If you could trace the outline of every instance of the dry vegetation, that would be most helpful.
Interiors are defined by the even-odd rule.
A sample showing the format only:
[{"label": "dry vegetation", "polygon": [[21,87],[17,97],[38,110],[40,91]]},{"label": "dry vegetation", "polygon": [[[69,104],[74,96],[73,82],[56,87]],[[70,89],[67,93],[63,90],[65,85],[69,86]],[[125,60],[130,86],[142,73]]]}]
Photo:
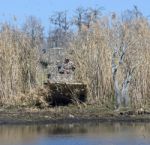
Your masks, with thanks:
[{"label": "dry vegetation", "polygon": [[[123,22],[116,17],[112,19],[111,24],[108,20],[108,18],[104,17],[99,21],[90,25],[92,26],[88,29],[83,25],[81,32],[75,35],[73,41],[71,42],[70,49],[71,55],[76,63],[77,67],[76,74],[76,79],[83,82],[88,84],[89,98],[89,102],[95,102],[99,101],[101,105],[112,107],[116,99],[115,96],[115,90],[113,80],[112,66],[113,52],[115,51],[116,55],[114,59],[114,65],[119,66],[116,75],[118,83],[118,88],[121,93],[125,81],[130,81],[129,86],[127,92],[129,95],[130,102],[129,106],[132,106],[134,108],[148,108],[150,100],[150,56],[150,34],[149,22],[144,18],[139,18],[128,21]],[[124,56],[123,62],[119,62],[119,58],[122,52],[121,51],[124,44],[127,48]],[[132,72],[130,80],[127,80],[128,72]]]},{"label": "dry vegetation", "polygon": [[[38,74],[38,60],[39,56],[37,47],[36,46],[32,47],[31,39],[29,38],[23,33],[18,30],[14,29],[11,27],[7,25],[3,25],[1,29],[0,38],[0,97],[1,97],[0,101],[0,105],[6,105],[4,106],[14,105],[18,106],[27,104],[28,105],[34,105],[35,103],[34,99],[37,97],[33,97],[37,94],[35,94],[31,96],[30,94],[33,90],[32,89],[36,86],[36,82]],[[27,96],[29,95],[30,97]]]},{"label": "dry vegetation", "polygon": [[96,23],[91,26],[90,30],[86,30],[85,28],[79,33],[76,35],[70,47],[72,52],[73,60],[74,60],[76,65],[77,65],[77,68],[75,76],[77,80],[77,81],[81,81],[87,84],[88,86],[89,98],[89,102],[99,102],[102,104],[108,103],[111,104],[113,100],[112,78],[111,69],[111,51],[108,45],[109,31],[110,30],[106,27],[108,26],[104,27],[99,23]]},{"label": "dry vegetation", "polygon": [[[75,80],[78,82],[86,83],[88,87],[88,103],[92,104],[97,102],[101,106],[106,106],[109,108],[113,108],[116,101],[112,68],[112,59],[114,64],[114,65],[118,67],[116,76],[118,83],[118,87],[120,91],[123,89],[124,82],[127,80],[128,72],[132,72],[128,90],[130,101],[130,105],[134,108],[148,108],[150,105],[150,25],[148,20],[143,17],[137,17],[131,20],[123,21],[114,14],[111,18],[106,16],[92,22],[87,26],[83,24],[79,31],[73,34],[72,39],[67,46],[69,46],[69,54],[76,65]],[[39,60],[40,56],[39,49],[41,42],[33,44],[32,39],[22,31],[5,24],[1,26],[0,37],[0,106],[7,106],[11,105],[22,106],[36,106],[36,104],[42,104],[43,107],[49,105],[45,102],[46,92],[42,89],[37,89],[41,87],[41,80],[44,71],[39,66]],[[124,46],[127,48],[122,60],[124,61],[120,62],[121,51]],[[116,56],[113,58],[114,51]]]}]

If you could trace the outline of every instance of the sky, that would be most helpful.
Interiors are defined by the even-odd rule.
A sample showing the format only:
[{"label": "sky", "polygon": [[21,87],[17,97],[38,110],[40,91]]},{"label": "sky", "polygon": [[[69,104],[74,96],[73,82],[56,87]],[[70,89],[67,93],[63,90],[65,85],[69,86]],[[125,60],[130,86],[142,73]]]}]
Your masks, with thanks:
[{"label": "sky", "polygon": [[[110,14],[111,12],[115,12],[120,13],[127,9],[132,9],[135,4],[141,12],[146,16],[150,16],[150,0],[0,0],[0,23],[7,21],[7,22],[16,24],[21,26],[27,17],[32,15],[37,17],[41,20],[46,32],[49,28],[49,16],[55,13],[53,12],[66,10],[70,16],[72,15],[76,8],[81,7],[87,8],[88,7],[103,7],[103,13],[106,14]],[[16,21],[14,21],[14,16],[16,19]]]}]

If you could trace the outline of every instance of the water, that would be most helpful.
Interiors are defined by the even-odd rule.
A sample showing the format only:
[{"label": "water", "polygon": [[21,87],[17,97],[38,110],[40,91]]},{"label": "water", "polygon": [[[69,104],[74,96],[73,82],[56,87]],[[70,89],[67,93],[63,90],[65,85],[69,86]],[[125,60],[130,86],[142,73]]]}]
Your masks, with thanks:
[{"label": "water", "polygon": [[0,145],[150,145],[150,124],[148,123],[94,123],[90,123],[88,124],[79,124],[57,125],[43,125],[39,126],[35,125],[25,126],[19,126],[21,125],[16,126],[8,125],[0,126]]}]

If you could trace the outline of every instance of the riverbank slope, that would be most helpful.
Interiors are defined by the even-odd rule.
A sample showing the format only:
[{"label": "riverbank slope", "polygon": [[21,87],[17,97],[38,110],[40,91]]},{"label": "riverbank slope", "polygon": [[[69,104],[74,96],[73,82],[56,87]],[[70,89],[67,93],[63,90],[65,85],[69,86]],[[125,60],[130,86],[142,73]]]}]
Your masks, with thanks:
[{"label": "riverbank slope", "polygon": [[135,111],[130,109],[126,110],[116,111],[111,111],[110,109],[106,108],[102,108],[97,105],[80,106],[76,106],[72,105],[72,106],[63,107],[59,107],[43,109],[31,108],[30,109],[24,108],[18,109],[14,108],[0,109],[0,124],[42,124],[61,123],[68,123],[93,122],[91,121],[100,122],[150,122],[150,113],[149,111],[141,110],[137,110]]}]

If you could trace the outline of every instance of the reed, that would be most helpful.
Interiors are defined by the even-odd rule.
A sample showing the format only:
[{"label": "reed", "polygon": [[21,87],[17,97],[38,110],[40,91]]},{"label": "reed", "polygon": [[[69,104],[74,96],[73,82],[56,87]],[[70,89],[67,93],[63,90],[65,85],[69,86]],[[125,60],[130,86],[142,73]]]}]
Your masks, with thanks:
[{"label": "reed", "polygon": [[76,70],[75,77],[77,81],[80,81],[87,84],[88,86],[88,99],[90,103],[93,102],[99,102],[101,105],[109,103],[109,107],[112,104],[113,98],[112,80],[111,65],[111,50],[108,45],[109,32],[109,28],[107,24],[107,22],[104,28],[102,23],[96,23],[92,25],[90,29],[86,29],[83,25],[82,30],[82,31],[75,35],[73,40],[70,45],[70,48],[71,56],[74,61],[76,65]]},{"label": "reed", "polygon": [[[116,100],[115,97],[115,93],[112,69],[112,59],[116,66],[119,65],[116,76],[119,89],[121,90],[124,82],[127,77],[127,71],[134,69],[128,90],[131,108],[148,108],[150,105],[150,44],[150,25],[148,20],[143,17],[134,19],[130,21],[123,21],[118,17],[113,17],[112,19],[108,16],[99,18],[101,19],[92,23],[87,27],[83,24],[79,32],[74,32],[72,39],[69,43],[67,53],[76,66],[75,75],[75,82],[82,82],[88,86],[88,103],[92,104],[97,103],[101,106],[113,109]],[[0,37],[0,105],[13,105],[26,103],[26,105],[33,106],[39,102],[45,106],[47,106],[45,99],[46,95],[41,95],[38,91],[38,87],[41,91],[41,85],[45,79],[45,74],[46,70],[41,69],[40,64],[39,44],[33,45],[32,39],[20,30],[11,26],[5,24],[1,26]],[[127,45],[127,49],[124,56],[123,63],[119,63],[119,58],[122,48],[122,44]],[[116,57],[113,58],[114,51],[116,51]]]},{"label": "reed", "polygon": [[[134,108],[148,108],[149,104],[150,92],[150,45],[150,35],[149,22],[144,18],[138,18],[128,22],[123,22],[119,19],[109,21],[109,17],[104,17],[99,21],[91,25],[88,30],[84,25],[81,31],[74,35],[74,38],[70,44],[70,56],[75,62],[77,70],[75,76],[77,81],[83,82],[88,84],[88,94],[89,102],[98,102],[102,105],[104,105],[111,108],[115,103],[114,85],[112,79],[112,67],[113,51],[117,49],[118,56],[120,55],[120,49],[122,49],[122,43],[127,45],[127,50],[124,57],[124,63],[118,67],[117,77],[120,91],[127,75],[127,71],[134,69],[128,91],[130,100],[130,106]],[[119,65],[119,57],[115,57],[114,62]]]},{"label": "reed", "polygon": [[6,104],[11,104],[14,99],[14,98],[18,97],[21,93],[25,94],[29,92],[36,83],[36,77],[38,62],[38,52],[36,48],[37,47],[32,47],[31,39],[29,38],[23,33],[15,28],[12,27],[6,24],[1,27],[0,38],[0,103],[1,105]]}]

